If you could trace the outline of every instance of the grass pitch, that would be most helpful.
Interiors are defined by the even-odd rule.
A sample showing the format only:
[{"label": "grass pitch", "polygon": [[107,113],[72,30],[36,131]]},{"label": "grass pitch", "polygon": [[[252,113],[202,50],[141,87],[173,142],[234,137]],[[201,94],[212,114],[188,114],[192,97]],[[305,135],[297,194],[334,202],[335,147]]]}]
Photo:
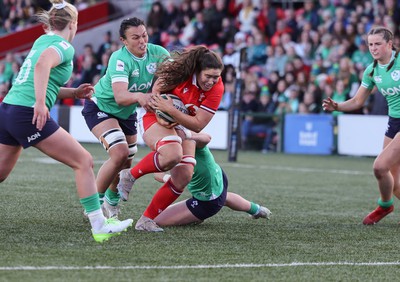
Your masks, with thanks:
[{"label": "grass pitch", "polygon": [[[239,152],[238,163],[227,163],[227,151],[214,151],[214,155],[229,177],[229,190],[268,207],[273,213],[270,221],[262,219],[252,220],[247,214],[232,211],[227,208],[201,225],[165,228],[164,233],[150,233],[135,231],[133,227],[125,233],[102,244],[96,243],[91,237],[89,224],[82,214],[82,209],[76,193],[72,169],[53,161],[33,148],[24,151],[14,170],[8,179],[0,185],[0,204],[2,212],[0,219],[0,281],[395,281],[399,279],[400,260],[399,217],[396,211],[375,226],[363,226],[361,222],[364,216],[376,207],[378,192],[375,178],[372,173],[373,159],[335,156],[312,156],[276,154],[262,155],[257,152]],[[159,186],[149,174],[137,181],[128,202],[123,204],[121,218],[138,219]],[[99,144],[84,144],[94,157],[96,172],[107,156]],[[148,152],[148,148],[140,147],[137,160]],[[179,200],[189,197],[187,191]]]}]

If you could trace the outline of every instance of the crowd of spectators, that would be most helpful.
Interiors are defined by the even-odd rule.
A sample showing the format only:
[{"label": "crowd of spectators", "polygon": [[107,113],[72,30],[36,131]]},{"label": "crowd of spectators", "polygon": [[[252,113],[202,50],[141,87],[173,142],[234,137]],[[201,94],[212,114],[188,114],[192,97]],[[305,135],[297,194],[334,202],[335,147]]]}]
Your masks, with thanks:
[{"label": "crowd of spectators", "polygon": [[[11,33],[19,31],[29,27],[33,24],[37,23],[34,16],[38,11],[43,9],[47,10],[51,7],[51,3],[47,0],[0,0],[0,36]],[[73,4],[80,10],[84,9],[93,4],[100,1],[98,0],[71,0],[70,3]]]},{"label": "crowd of spectators", "polygon": [[[372,62],[364,36],[373,25],[381,25],[390,28],[395,34],[394,46],[400,46],[399,28],[400,22],[400,0],[311,0],[297,1],[293,8],[282,6],[281,1],[263,0],[168,0],[152,3],[146,22],[149,35],[149,42],[162,45],[170,51],[179,50],[191,45],[203,44],[220,54],[225,65],[223,76],[225,84],[225,93],[220,108],[227,111],[232,105],[236,79],[241,57],[241,50],[246,47],[246,63],[242,65],[243,97],[240,106],[244,114],[242,126],[242,140],[245,147],[247,139],[253,135],[266,136],[262,148],[264,153],[273,149],[276,138],[275,127],[279,120],[279,115],[286,113],[322,113],[321,104],[322,98],[331,97],[337,101],[343,101],[353,96],[360,83],[362,74],[366,66]],[[100,46],[86,45],[83,54],[77,54],[74,74],[69,83],[75,85],[84,82],[96,82],[106,69],[109,56],[120,44],[116,33],[107,32],[104,36],[104,43]],[[357,114],[387,114],[387,109],[385,99],[377,92]],[[0,63],[0,85],[5,81],[11,81],[18,69],[18,65],[13,66],[17,60],[11,55]],[[23,3],[22,7],[30,7],[30,0],[2,0],[4,5],[12,3]],[[5,23],[3,9],[1,7],[4,30]],[[65,104],[70,104],[74,101],[60,101]],[[26,14],[29,21],[31,11]]]}]

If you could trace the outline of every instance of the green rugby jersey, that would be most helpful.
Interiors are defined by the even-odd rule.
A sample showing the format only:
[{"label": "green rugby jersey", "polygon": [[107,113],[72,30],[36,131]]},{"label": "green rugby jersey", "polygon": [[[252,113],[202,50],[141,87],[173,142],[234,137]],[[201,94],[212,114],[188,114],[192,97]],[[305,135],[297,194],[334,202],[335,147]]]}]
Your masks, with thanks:
[{"label": "green rugby jersey", "polygon": [[141,58],[135,56],[124,46],[120,49],[116,51],[111,55],[106,73],[95,86],[95,92],[93,100],[102,111],[122,119],[127,119],[130,115],[136,111],[137,103],[129,106],[121,106],[116,103],[112,87],[112,83],[119,82],[124,82],[128,83],[128,88],[130,92],[139,92],[146,93],[150,90],[157,65],[170,55],[164,47],[148,43],[147,48],[147,52],[145,56]]},{"label": "green rugby jersey", "polygon": [[223,183],[222,170],[220,166],[216,163],[213,156],[208,147],[205,147],[200,149],[196,149],[195,158],[197,162],[194,169],[194,173],[192,179],[188,185],[188,190],[196,199],[204,201],[209,201],[214,199],[220,196],[223,190]]},{"label": "green rugby jersey", "polygon": [[[373,68],[373,64],[369,65],[364,72],[361,85],[367,89],[372,90],[375,85],[381,94],[386,98],[388,105],[389,116],[395,118],[400,118],[400,60],[398,57],[391,68],[388,72],[387,69],[388,65],[382,65],[378,64],[374,69],[373,77],[369,76]],[[391,61],[395,58],[393,55]]]},{"label": "green rugby jersey", "polygon": [[51,69],[48,84],[45,103],[49,110],[54,106],[60,88],[67,83],[71,76],[73,69],[73,59],[75,51],[72,45],[66,40],[60,36],[53,33],[49,33],[39,37],[34,43],[29,53],[23,63],[12,87],[6,96],[3,101],[9,104],[33,107],[36,101],[34,89],[34,68],[41,54],[48,48],[52,48],[60,55],[60,64]]}]

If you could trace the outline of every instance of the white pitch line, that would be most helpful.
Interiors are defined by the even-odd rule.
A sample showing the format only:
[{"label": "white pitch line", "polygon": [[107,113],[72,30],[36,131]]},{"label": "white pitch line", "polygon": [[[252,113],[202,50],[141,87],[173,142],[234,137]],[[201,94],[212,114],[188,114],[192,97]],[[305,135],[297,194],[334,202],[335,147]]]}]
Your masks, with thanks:
[{"label": "white pitch line", "polygon": [[[256,169],[284,171],[304,172],[315,173],[329,173],[334,174],[357,175],[372,175],[372,171],[367,171],[347,170],[329,169],[307,168],[302,167],[280,166],[276,166],[254,165],[249,164],[227,163],[219,163],[223,167],[229,167],[245,169]],[[44,157],[40,158],[36,158],[33,160],[40,163],[53,164],[62,164],[57,161],[51,158]],[[105,162],[105,160],[94,160],[94,163],[101,164]],[[135,159],[135,163],[141,160],[139,159]]]},{"label": "white pitch line", "polygon": [[345,170],[329,169],[307,168],[301,167],[279,166],[270,166],[245,164],[229,163],[221,163],[219,164],[223,167],[234,167],[241,168],[256,169],[254,168],[263,169],[285,171],[306,172],[312,172],[327,173],[339,174],[358,175],[369,175],[373,173],[371,172],[352,170]]},{"label": "white pitch line", "polygon": [[206,265],[187,265],[165,266],[118,266],[48,266],[27,266],[5,267],[0,267],[0,271],[37,271],[44,270],[42,271],[53,270],[130,270],[128,269],[137,270],[169,269],[213,269],[236,268],[261,268],[284,267],[314,266],[400,266],[399,260],[394,262],[295,262],[289,263],[253,264],[228,264]]}]

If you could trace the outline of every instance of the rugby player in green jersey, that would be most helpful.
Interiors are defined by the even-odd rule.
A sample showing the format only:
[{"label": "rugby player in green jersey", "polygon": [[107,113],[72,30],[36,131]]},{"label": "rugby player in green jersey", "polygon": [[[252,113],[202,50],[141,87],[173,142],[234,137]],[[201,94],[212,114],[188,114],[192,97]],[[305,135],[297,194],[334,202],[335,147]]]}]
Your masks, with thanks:
[{"label": "rugby player in green jersey", "polygon": [[148,105],[153,82],[154,74],[159,63],[169,56],[168,51],[160,46],[148,43],[148,36],[144,22],[138,18],[134,17],[123,20],[120,25],[119,35],[123,46],[111,55],[106,73],[94,87],[95,92],[91,100],[86,100],[82,113],[90,130],[98,139],[110,157],[99,169],[96,180],[100,199],[104,197],[103,210],[107,217],[116,217],[119,212],[119,195],[116,189],[119,171],[130,167],[134,156],[137,151],[137,115],[136,110],[139,105],[146,110],[151,110]]},{"label": "rugby player in green jersey", "polygon": [[77,31],[78,11],[74,6],[62,0],[52,0],[53,5],[49,11],[41,11],[37,16],[38,20],[46,26],[46,33],[36,40],[26,58],[12,87],[0,106],[0,182],[4,181],[13,169],[22,151],[22,148],[35,147],[50,157],[71,167],[74,171],[78,195],[92,226],[92,235],[96,241],[102,242],[126,230],[133,223],[132,219],[121,221],[114,219],[106,219],[100,207],[93,167],[93,160],[91,155],[66,131],[62,128],[51,118],[49,113],[57,98],[90,98],[94,89],[90,84],[84,84],[76,88],[66,88],[62,87],[71,77],[73,66],[73,59],[75,51],[71,43]]},{"label": "rugby player in green jersey", "polygon": [[[193,176],[187,187],[188,191],[191,193],[192,197],[169,206],[154,219],[157,225],[164,227],[169,226],[183,225],[193,223],[198,223],[217,214],[223,206],[227,206],[233,210],[238,211],[247,212],[253,219],[264,218],[269,219],[271,214],[269,209],[247,200],[238,194],[230,192],[228,192],[228,179],[221,167],[216,162],[210,150],[206,145],[211,141],[211,136],[205,133],[193,133],[191,139],[196,141],[196,151],[195,155],[196,163]],[[155,179],[161,182],[166,182],[170,179],[170,174],[160,173],[155,173]]]},{"label": "rugby player in green jersey", "polygon": [[329,98],[323,101],[323,109],[330,112],[335,111],[350,112],[362,107],[375,86],[386,99],[388,104],[389,116],[387,129],[385,133],[382,152],[376,157],[373,167],[374,175],[377,180],[380,194],[378,201],[378,207],[364,218],[363,224],[368,225],[374,225],[387,215],[393,211],[393,195],[400,199],[400,156],[398,152],[400,149],[400,135],[397,134],[400,130],[400,61],[398,58],[399,51],[394,46],[394,35],[387,27],[373,27],[369,32],[367,36],[367,43],[374,62],[367,67],[363,74],[362,83],[354,97],[342,103],[338,103]]}]

